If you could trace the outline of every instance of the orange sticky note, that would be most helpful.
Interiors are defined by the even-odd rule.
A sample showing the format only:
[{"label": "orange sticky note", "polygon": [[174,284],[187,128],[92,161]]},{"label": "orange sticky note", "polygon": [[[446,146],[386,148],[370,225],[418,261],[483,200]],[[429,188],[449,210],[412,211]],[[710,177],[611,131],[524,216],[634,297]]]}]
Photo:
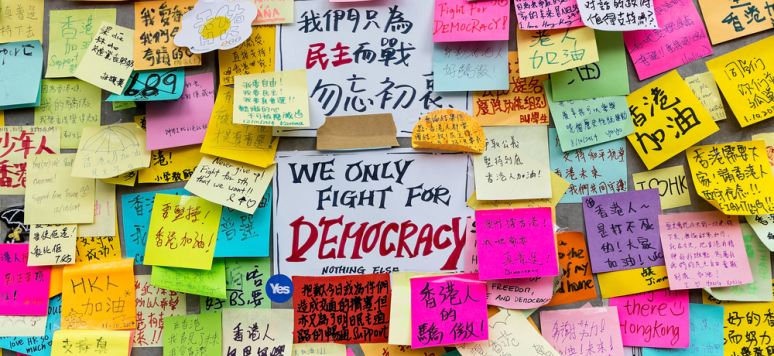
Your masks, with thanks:
[{"label": "orange sticky note", "polygon": [[50,281],[49,294],[49,298],[51,298],[61,293],[62,293],[63,277],[63,271],[64,265],[58,265],[56,266],[52,266]]},{"label": "orange sticky note", "polygon": [[115,330],[136,328],[135,292],[133,266],[134,259],[111,260],[113,261],[85,262],[65,266],[63,273],[63,298],[61,328],[65,330],[70,329],[111,329]]},{"label": "orange sticky note", "polygon": [[174,45],[174,35],[181,30],[182,15],[192,9],[197,0],[162,0],[158,1],[144,1],[135,3],[134,60],[134,70],[146,70],[201,65],[201,55],[192,53],[188,48],[182,48]]},{"label": "orange sticky note", "polygon": [[592,273],[588,251],[583,234],[579,232],[564,232],[556,235],[558,246],[558,253],[559,263],[564,271],[559,289],[554,294],[551,300],[546,306],[550,306],[566,304],[597,298],[596,289]]},{"label": "orange sticky note", "polygon": [[441,109],[429,113],[420,119],[414,127],[412,135],[412,148],[425,148],[464,152],[483,153],[485,148],[485,134],[480,124],[472,117],[466,113],[452,109]]}]

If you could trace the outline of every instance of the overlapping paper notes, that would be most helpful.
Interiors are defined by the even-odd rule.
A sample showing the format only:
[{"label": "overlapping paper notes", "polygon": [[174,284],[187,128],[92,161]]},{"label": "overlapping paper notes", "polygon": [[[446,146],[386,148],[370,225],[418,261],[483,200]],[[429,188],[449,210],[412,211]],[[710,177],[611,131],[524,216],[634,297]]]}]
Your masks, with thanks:
[{"label": "overlapping paper notes", "polygon": [[134,30],[106,22],[102,23],[73,75],[79,79],[115,94],[121,94],[128,81],[136,63],[132,58],[132,48],[135,41],[134,36]]},{"label": "overlapping paper notes", "polygon": [[599,58],[594,30],[586,26],[569,29],[541,30],[516,30],[516,36],[519,49],[519,68],[521,77],[528,77],[557,72],[596,62]]},{"label": "overlapping paper notes", "polygon": [[72,176],[76,169],[77,154],[33,155],[28,162],[28,179],[30,191],[25,196],[25,203],[26,213],[24,217],[24,224],[64,224],[81,223],[90,224],[94,222],[95,189],[95,180],[91,179]]},{"label": "overlapping paper notes", "polygon": [[0,131],[0,157],[2,169],[7,170],[8,178],[0,180],[0,194],[7,195],[24,195],[26,191],[27,180],[28,162],[33,156],[59,154],[60,150],[60,127],[56,126],[1,126]]},{"label": "overlapping paper notes", "polygon": [[136,325],[135,300],[135,284],[132,259],[121,259],[112,261],[84,262],[66,266],[63,272],[63,284],[62,329],[135,329]]},{"label": "overlapping paper notes", "polygon": [[485,142],[484,131],[478,122],[469,115],[463,112],[452,109],[443,109],[430,112],[419,120],[414,128],[412,135],[412,148],[429,148],[445,150],[478,153],[484,152]]},{"label": "overlapping paper notes", "polygon": [[165,0],[161,1],[147,1],[135,3],[134,16],[135,20],[134,27],[135,31],[130,37],[134,38],[130,45],[129,51],[134,53],[134,67],[138,70],[160,69],[173,67],[194,66],[201,64],[201,55],[192,53],[188,48],[180,48],[174,44],[174,35],[181,30],[182,16],[194,7],[196,0]]},{"label": "overlapping paper notes", "polygon": [[146,133],[134,123],[119,124],[84,128],[73,167],[73,176],[88,178],[110,178],[130,171],[150,167],[150,152],[146,150]]},{"label": "overlapping paper notes", "polygon": [[189,191],[212,202],[249,214],[255,213],[273,176],[277,165],[272,165],[265,169],[217,157],[207,155],[202,158],[191,179],[184,188]]},{"label": "overlapping paper notes", "polygon": [[48,295],[51,270],[50,266],[28,266],[30,244],[0,244],[0,262],[6,274],[6,280],[0,287],[0,314],[5,315],[46,315],[48,306]]}]

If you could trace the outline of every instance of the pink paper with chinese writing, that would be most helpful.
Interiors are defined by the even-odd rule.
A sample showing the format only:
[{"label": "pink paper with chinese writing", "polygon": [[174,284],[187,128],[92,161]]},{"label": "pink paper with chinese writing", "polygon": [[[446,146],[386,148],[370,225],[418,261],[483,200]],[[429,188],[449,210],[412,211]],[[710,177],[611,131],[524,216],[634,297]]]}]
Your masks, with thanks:
[{"label": "pink paper with chinese writing", "polygon": [[481,280],[513,278],[523,278],[543,276],[555,276],[559,274],[555,237],[553,228],[551,207],[537,208],[511,209],[501,210],[482,210],[476,211],[476,226],[478,246],[479,276]]},{"label": "pink paper with chinese writing", "polygon": [[[486,286],[484,282],[479,281],[476,274],[459,274],[455,275],[430,277],[415,277],[410,280],[411,292],[411,348],[451,345],[469,342],[487,340],[489,336],[487,323]],[[461,326],[465,332],[455,332],[455,327]]]},{"label": "pink paper with chinese writing", "polygon": [[633,61],[640,80],[668,71],[690,62],[714,54],[708,37],[706,29],[697,11],[693,1],[679,0],[653,0],[657,19],[660,29],[628,31],[623,32],[624,41]]},{"label": "pink paper with chinese writing", "polygon": [[0,285],[0,315],[39,316],[44,316],[48,314],[48,295],[50,283],[51,266],[43,266],[27,267],[29,244],[0,244],[0,263],[4,280]]},{"label": "pink paper with chinese writing", "polygon": [[610,306],[616,306],[618,309],[623,345],[660,348],[686,348],[690,346],[689,292],[685,290],[679,291],[672,291],[667,289],[653,291],[620,297],[610,298]]},{"label": "pink paper with chinese writing", "polygon": [[492,0],[471,2],[467,0],[435,0],[433,40],[435,42],[478,41],[487,41],[508,40],[509,30],[510,0]]},{"label": "pink paper with chinese writing", "polygon": [[179,99],[172,101],[151,101],[146,103],[147,150],[155,150],[203,143],[207,128],[214,106],[213,73],[204,73],[185,77],[185,87],[182,95]]},{"label": "pink paper with chinese writing", "polygon": [[722,287],[754,283],[739,222],[737,216],[728,216],[719,211],[663,215],[659,215],[660,234],[671,290],[696,289],[708,287]]},{"label": "pink paper with chinese writing", "polygon": [[467,217],[466,232],[465,254],[464,269],[464,273],[478,273],[478,262],[477,241],[477,237],[474,217]]},{"label": "pink paper with chinese writing", "polygon": [[544,0],[540,1],[530,0],[514,0],[514,4],[519,28],[523,30],[550,29],[556,29],[577,27],[585,25],[581,19],[581,15],[578,7],[577,0]]},{"label": "pink paper with chinese writing", "polygon": [[619,323],[617,307],[604,307],[600,308],[584,307],[579,309],[548,311],[541,311],[540,316],[541,328],[543,337],[562,355],[588,355],[589,345],[593,345],[593,355],[624,355]]}]

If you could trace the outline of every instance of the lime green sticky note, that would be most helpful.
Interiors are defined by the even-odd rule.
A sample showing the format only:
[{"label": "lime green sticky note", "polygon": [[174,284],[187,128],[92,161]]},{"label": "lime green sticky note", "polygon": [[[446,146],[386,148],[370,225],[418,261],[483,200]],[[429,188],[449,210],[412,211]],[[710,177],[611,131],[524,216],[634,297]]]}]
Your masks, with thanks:
[{"label": "lime green sticky note", "polygon": [[41,105],[34,108],[34,122],[36,126],[47,125],[56,125],[61,127],[61,149],[78,149],[84,128],[100,126],[101,118],[101,89],[95,86],[78,79],[68,78],[66,79],[41,79]]},{"label": "lime green sticky note", "polygon": [[603,97],[628,95],[630,93],[627,70],[626,55],[622,32],[594,31],[598,48],[599,61],[586,65],[551,74],[551,86],[555,101],[561,101],[587,99]]},{"label": "lime green sticky note", "polygon": [[179,354],[181,355],[186,354],[192,349],[191,344],[195,344],[196,354],[200,356],[220,356],[222,351],[221,345],[222,339],[222,317],[220,313],[215,314],[204,314],[184,315],[168,317],[163,318],[164,327],[163,338],[163,345],[165,352],[172,355]]},{"label": "lime green sticky note", "polygon": [[132,108],[136,108],[136,106],[134,102],[130,101],[114,101],[112,102],[113,110],[116,111],[123,110]]},{"label": "lime green sticky note", "polygon": [[271,270],[270,260],[267,256],[262,258],[232,258],[226,259],[226,289],[229,291],[227,299],[219,299],[205,296],[201,296],[200,305],[200,313],[213,313],[218,312],[225,308],[258,309],[271,309],[271,302],[266,295],[265,288],[268,280],[271,275]]},{"label": "lime green sticky note", "polygon": [[212,266],[210,270],[205,270],[154,266],[152,270],[151,279],[151,284],[157,287],[187,293],[213,297],[214,298],[226,299],[226,282],[225,261],[221,258],[215,258],[212,262]]}]

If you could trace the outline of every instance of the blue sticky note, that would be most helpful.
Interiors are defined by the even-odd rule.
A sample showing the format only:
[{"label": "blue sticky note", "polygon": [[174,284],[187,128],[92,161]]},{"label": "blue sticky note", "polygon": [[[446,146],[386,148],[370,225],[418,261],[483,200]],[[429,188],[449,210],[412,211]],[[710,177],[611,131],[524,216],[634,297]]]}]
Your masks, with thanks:
[{"label": "blue sticky note", "polygon": [[62,294],[49,299],[47,321],[45,336],[39,337],[0,337],[0,348],[14,351],[32,356],[50,356],[52,351],[53,332],[60,330],[61,315],[62,307]]},{"label": "blue sticky note", "polygon": [[163,194],[188,196],[191,194],[186,190],[181,188],[177,189],[165,190],[134,194],[126,194],[122,196],[124,241],[127,258],[134,258],[134,264],[143,264],[146,244],[151,217],[152,209],[156,194]]},{"label": "blue sticky note", "polygon": [[690,347],[686,348],[656,348],[642,347],[642,356],[684,356],[703,355],[701,356],[713,355],[722,356],[724,353],[724,321],[723,319],[724,307],[717,305],[689,304],[690,324],[689,338],[690,340]]},{"label": "blue sticky note", "polygon": [[225,207],[223,208],[220,223],[214,257],[269,257],[269,241],[271,221],[271,196],[272,187],[269,186],[266,191],[254,214],[249,214]]},{"label": "blue sticky note", "polygon": [[440,42],[434,43],[433,57],[434,85],[434,91],[470,91],[509,90],[509,82],[508,41],[483,41],[479,42]]},{"label": "blue sticky note", "polygon": [[42,87],[39,86],[37,97],[35,101],[31,103],[15,105],[4,106],[0,107],[0,110],[6,110],[23,108],[34,107],[39,107],[41,103],[41,99]]},{"label": "blue sticky note", "polygon": [[40,40],[0,44],[0,109],[7,109],[24,107],[19,105],[31,106],[38,100],[38,106],[43,67],[43,50]]},{"label": "blue sticky note", "polygon": [[549,127],[549,155],[551,170],[559,176],[569,182],[570,186],[559,203],[582,203],[582,196],[590,196],[628,191],[627,178],[626,146],[624,138],[585,148],[563,152],[556,129]]},{"label": "blue sticky note", "polygon": [[134,71],[131,75],[121,95],[111,94],[106,101],[150,101],[173,100],[180,98],[183,92],[185,81],[184,69],[180,67],[174,68],[156,70],[140,71]]}]

